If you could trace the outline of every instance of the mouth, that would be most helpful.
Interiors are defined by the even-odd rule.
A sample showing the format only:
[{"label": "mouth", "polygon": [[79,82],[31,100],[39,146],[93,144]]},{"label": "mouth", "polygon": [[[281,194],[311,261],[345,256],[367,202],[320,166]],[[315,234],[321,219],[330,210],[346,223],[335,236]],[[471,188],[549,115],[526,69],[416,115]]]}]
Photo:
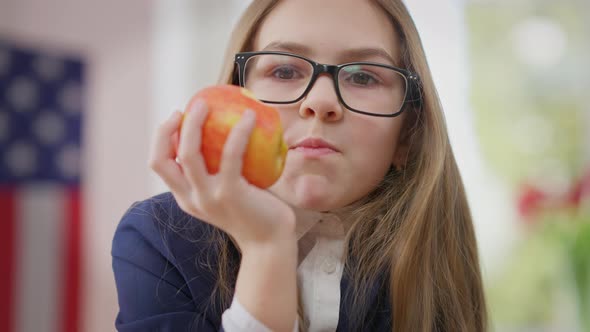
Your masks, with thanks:
[{"label": "mouth", "polygon": [[289,148],[294,151],[303,152],[307,156],[311,157],[315,157],[339,152],[341,151],[332,144],[321,138],[315,137],[310,137],[302,140]]}]

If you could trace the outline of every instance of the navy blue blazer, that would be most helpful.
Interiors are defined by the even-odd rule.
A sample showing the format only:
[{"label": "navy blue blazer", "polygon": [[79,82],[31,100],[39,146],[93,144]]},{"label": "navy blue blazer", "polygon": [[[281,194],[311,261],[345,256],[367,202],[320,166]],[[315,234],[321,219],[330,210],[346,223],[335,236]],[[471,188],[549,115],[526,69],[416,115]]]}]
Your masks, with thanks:
[{"label": "navy blue blazer", "polygon": [[[219,304],[211,303],[211,298],[215,277],[203,263],[204,258],[215,263],[215,248],[205,242],[206,234],[212,230],[212,226],[187,214],[179,208],[172,194],[167,192],[133,204],[123,216],[115,232],[112,247],[112,263],[118,294],[119,310],[115,323],[117,330],[122,332],[169,331],[193,331],[212,332],[223,331],[221,324],[221,313],[227,308],[219,308]],[[391,331],[391,310],[386,293],[376,285],[370,295],[369,310],[360,324],[363,331]],[[345,274],[341,281],[341,302],[337,331],[351,331],[352,324],[348,320],[347,311],[352,305],[345,295],[348,291],[348,281]]]}]

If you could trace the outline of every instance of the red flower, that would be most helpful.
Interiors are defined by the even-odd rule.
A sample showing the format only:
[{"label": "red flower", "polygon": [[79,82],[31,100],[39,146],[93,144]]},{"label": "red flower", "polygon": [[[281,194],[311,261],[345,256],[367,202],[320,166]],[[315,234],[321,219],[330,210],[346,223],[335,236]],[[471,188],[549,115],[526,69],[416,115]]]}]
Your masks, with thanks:
[{"label": "red flower", "polygon": [[584,198],[590,195],[590,167],[586,172],[572,187],[568,192],[565,198],[565,205],[569,207],[578,208]]},{"label": "red flower", "polygon": [[528,220],[533,216],[537,214],[543,206],[545,201],[548,199],[548,195],[542,191],[535,187],[529,184],[524,184],[521,190],[521,193],[518,200],[518,211],[520,216]]}]

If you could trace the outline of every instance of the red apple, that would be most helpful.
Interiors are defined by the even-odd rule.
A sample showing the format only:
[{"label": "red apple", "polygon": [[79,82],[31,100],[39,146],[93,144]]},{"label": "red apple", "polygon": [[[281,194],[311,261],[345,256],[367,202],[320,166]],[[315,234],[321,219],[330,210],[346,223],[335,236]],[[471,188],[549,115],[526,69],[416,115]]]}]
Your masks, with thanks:
[{"label": "red apple", "polygon": [[256,124],[250,136],[243,160],[242,174],[248,182],[260,188],[267,188],[277,181],[283,170],[288,148],[283,139],[283,133],[279,115],[276,109],[257,100],[252,93],[245,89],[234,85],[218,85],[205,88],[196,93],[189,102],[183,116],[183,121],[187,110],[191,109],[194,103],[200,99],[206,102],[209,112],[202,129],[202,137],[201,152],[203,156],[209,173],[216,174],[219,170],[223,147],[230,131],[239,120],[246,109],[250,109],[256,113]]}]

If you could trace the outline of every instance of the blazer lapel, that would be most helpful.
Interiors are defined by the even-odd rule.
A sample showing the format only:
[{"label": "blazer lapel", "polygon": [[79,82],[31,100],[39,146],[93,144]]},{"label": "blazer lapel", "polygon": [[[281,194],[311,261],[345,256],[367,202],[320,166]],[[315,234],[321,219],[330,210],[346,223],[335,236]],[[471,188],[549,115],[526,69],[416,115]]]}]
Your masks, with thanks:
[{"label": "blazer lapel", "polygon": [[350,312],[352,308],[358,309],[364,307],[366,311],[363,316],[363,323],[359,326],[368,331],[391,331],[392,327],[391,318],[391,307],[387,292],[385,287],[380,287],[381,280],[374,282],[368,293],[366,304],[362,304],[352,303],[351,293],[351,280],[347,277],[347,273],[344,273],[341,279],[340,287],[341,291],[341,296],[339,318],[337,332],[351,331],[355,324],[349,320],[350,316]]}]

